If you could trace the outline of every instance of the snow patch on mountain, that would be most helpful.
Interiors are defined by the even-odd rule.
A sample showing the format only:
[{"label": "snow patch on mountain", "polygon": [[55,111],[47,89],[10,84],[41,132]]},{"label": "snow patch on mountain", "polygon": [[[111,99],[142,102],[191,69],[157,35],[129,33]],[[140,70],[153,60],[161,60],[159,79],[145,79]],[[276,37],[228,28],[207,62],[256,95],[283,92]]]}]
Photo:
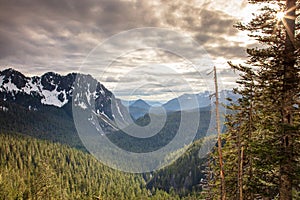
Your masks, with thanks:
[{"label": "snow patch on mountain", "polygon": [[13,83],[12,82],[10,77],[8,80],[8,83],[5,84],[4,89],[7,91],[11,92],[15,91],[18,92],[19,90],[15,84]]},{"label": "snow patch on mountain", "polygon": [[32,79],[30,79],[26,84],[24,88],[23,89],[23,90],[26,94],[31,95],[32,92],[38,92],[36,93],[41,94],[41,86],[42,88],[40,81],[36,84],[34,84]]},{"label": "snow patch on mountain", "polygon": [[[1,86],[4,80],[4,77],[2,76],[0,76],[0,84]],[[1,87],[0,90],[1,92]]]},{"label": "snow patch on mountain", "polygon": [[[61,76],[56,74],[56,83],[53,76],[46,77],[46,81],[42,82],[42,77],[31,77],[33,78],[26,77],[20,73],[12,69],[8,69],[0,72],[0,92],[5,93],[3,98],[4,102],[6,100],[6,96],[11,96],[14,100],[17,94],[26,94],[32,96],[36,96],[40,98],[41,104],[47,105],[51,105],[61,107],[68,103],[74,87],[68,86],[73,83],[72,79],[70,83],[66,82],[70,80],[70,76],[68,77]],[[61,81],[64,81],[64,84],[61,84]],[[69,79],[63,79],[65,78],[69,78]]]},{"label": "snow patch on mountain", "polygon": [[121,119],[124,121],[126,121],[120,108],[120,106],[117,102],[116,104],[117,110],[120,115]]},{"label": "snow patch on mountain", "polygon": [[88,108],[86,104],[82,101],[81,101],[75,106],[78,106],[85,110]]},{"label": "snow patch on mountain", "polygon": [[[57,85],[55,89],[56,90],[51,91],[43,89],[40,89],[44,87],[41,84],[40,79],[37,83],[33,83],[33,79],[29,79],[26,83],[25,87],[24,87],[20,89],[13,83],[11,77],[8,78],[8,82],[4,84],[4,78],[2,75],[0,78],[0,85],[3,85],[0,89],[1,92],[5,92],[10,93],[14,96],[18,93],[24,93],[30,95],[32,95],[34,92],[41,96],[41,103],[45,105],[53,105],[59,107],[61,107],[67,103],[68,103],[67,94],[66,96],[66,91],[62,91],[58,92],[57,89]],[[61,102],[60,98],[61,99],[63,100]]]},{"label": "snow patch on mountain", "polygon": [[[66,97],[65,91],[59,92],[57,91],[57,87],[56,85],[56,89],[52,91],[44,90],[42,90],[42,94],[44,98],[40,101],[44,104],[47,105],[53,105],[59,107],[61,107],[67,103],[68,103],[68,101]],[[64,100],[65,101],[61,101],[59,98],[59,95],[62,95]]]}]

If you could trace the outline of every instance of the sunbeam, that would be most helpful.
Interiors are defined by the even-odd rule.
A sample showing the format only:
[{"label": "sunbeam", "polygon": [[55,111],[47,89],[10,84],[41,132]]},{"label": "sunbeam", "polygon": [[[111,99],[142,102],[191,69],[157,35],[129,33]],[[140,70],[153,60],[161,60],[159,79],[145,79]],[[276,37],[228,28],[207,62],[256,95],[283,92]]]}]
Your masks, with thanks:
[{"label": "sunbeam", "polygon": [[[293,34],[292,31],[291,31],[289,26],[287,20],[294,20],[295,18],[295,16],[292,16],[288,14],[292,12],[296,9],[297,9],[297,6],[295,6],[291,8],[286,11],[282,11],[282,10],[277,12],[275,16],[277,20],[277,21],[276,25],[277,24],[276,28],[277,27],[282,23],[286,30],[287,36],[288,37],[293,38]],[[295,45],[293,40],[292,39],[292,43]]]},{"label": "sunbeam", "polygon": [[280,11],[280,13],[279,11],[276,15],[277,20],[279,21],[283,20],[285,16],[285,12]]}]

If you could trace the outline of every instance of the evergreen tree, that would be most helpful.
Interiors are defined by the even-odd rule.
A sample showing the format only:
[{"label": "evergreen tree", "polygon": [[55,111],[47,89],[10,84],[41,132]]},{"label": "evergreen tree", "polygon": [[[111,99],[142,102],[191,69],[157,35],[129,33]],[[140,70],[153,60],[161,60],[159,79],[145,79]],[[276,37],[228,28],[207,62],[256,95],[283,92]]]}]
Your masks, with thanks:
[{"label": "evergreen tree", "polygon": [[[279,197],[280,200],[292,200],[293,190],[299,190],[299,140],[300,136],[299,117],[300,82],[299,55],[300,24],[296,17],[299,4],[296,0],[286,0],[286,2],[274,0],[265,1],[261,0],[249,0],[250,3],[260,4],[262,7],[260,12],[254,14],[254,18],[247,24],[238,23],[237,28],[249,32],[249,36],[254,38],[261,43],[261,47],[248,49],[249,59],[247,63],[237,66],[230,64],[233,68],[241,73],[241,77],[239,81],[240,87],[234,91],[242,95],[237,105],[231,105],[234,113],[228,117],[226,140],[224,151],[227,197],[237,199],[254,199],[259,197],[273,199]],[[215,166],[216,172],[219,167]]]},{"label": "evergreen tree", "polygon": [[[27,199],[53,199],[57,200],[62,199],[89,199],[87,200],[98,199],[112,200],[119,199],[130,200],[139,199],[148,200],[155,199],[159,200],[164,199],[174,200],[185,199],[198,199],[198,193],[191,193],[187,196],[183,197],[179,196],[177,191],[173,190],[169,192],[158,188],[152,188],[152,193],[147,189],[145,179],[139,174],[131,174],[114,170],[100,163],[92,156],[79,150],[70,148],[65,145],[43,141],[20,135],[8,134],[0,134],[0,200]],[[197,149],[199,144],[194,144],[190,150],[192,154]],[[179,166],[184,169],[184,166]]]}]

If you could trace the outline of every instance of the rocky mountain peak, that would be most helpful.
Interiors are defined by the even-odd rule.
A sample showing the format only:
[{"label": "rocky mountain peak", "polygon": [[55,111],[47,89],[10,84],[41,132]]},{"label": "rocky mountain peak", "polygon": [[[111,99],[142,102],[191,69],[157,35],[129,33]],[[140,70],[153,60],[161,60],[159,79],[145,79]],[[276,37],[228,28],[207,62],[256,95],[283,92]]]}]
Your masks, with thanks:
[{"label": "rocky mountain peak", "polygon": [[[37,108],[41,106],[47,105],[59,107],[62,107],[72,102],[73,94],[75,88],[74,83],[81,84],[82,90],[79,98],[87,100],[84,101],[87,105],[92,99],[95,111],[106,114],[109,118],[113,118],[111,108],[111,101],[113,94],[100,83],[90,75],[86,75],[74,73],[71,73],[64,76],[53,72],[48,72],[40,76],[27,77],[21,73],[11,68],[0,71],[0,102],[4,101],[16,103],[26,107],[33,107]],[[75,81],[77,77],[79,81]]]}]

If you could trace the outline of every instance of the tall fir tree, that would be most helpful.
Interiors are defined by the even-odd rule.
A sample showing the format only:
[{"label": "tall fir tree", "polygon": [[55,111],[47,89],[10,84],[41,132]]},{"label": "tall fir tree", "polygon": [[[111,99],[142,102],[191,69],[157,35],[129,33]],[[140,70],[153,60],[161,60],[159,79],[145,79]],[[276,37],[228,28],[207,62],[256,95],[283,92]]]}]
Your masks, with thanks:
[{"label": "tall fir tree", "polygon": [[241,199],[254,199],[258,198],[288,200],[293,199],[293,191],[299,191],[299,167],[300,113],[299,109],[300,89],[299,49],[300,27],[298,16],[299,1],[293,0],[280,1],[276,0],[250,0],[249,3],[260,4],[261,10],[254,14],[254,18],[247,24],[238,23],[236,27],[243,31],[247,31],[250,37],[255,38],[260,44],[259,48],[246,49],[250,59],[243,65],[230,65],[241,73],[241,77],[239,81],[240,87],[234,90],[242,96],[237,104],[231,106],[234,113],[228,116],[228,130],[225,136],[226,142],[224,149],[224,166],[226,177],[226,193],[228,198]]}]

